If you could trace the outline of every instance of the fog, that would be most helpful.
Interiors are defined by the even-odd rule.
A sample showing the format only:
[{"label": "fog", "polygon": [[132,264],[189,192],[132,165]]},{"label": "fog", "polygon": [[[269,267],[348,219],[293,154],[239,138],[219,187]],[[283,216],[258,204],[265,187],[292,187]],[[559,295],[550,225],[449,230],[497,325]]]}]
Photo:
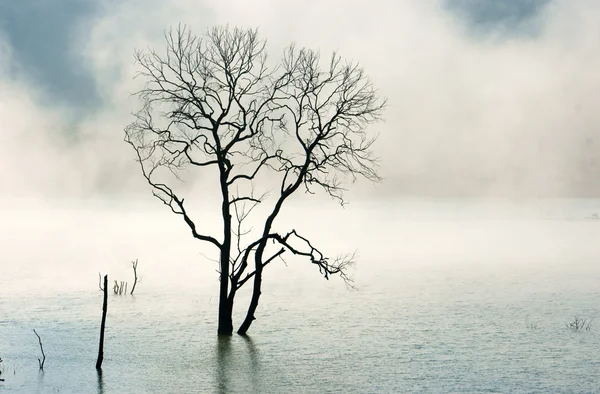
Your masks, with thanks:
[{"label": "fog", "polygon": [[[271,392],[297,387],[304,392],[409,392],[418,388],[429,392],[593,391],[597,384],[597,361],[589,351],[600,344],[595,325],[591,332],[564,327],[573,316],[598,321],[600,179],[600,111],[600,3],[596,0],[425,0],[320,1],[74,0],[54,1],[22,0],[0,2],[0,327],[3,387],[10,392],[60,391],[137,392],[168,391]],[[219,280],[216,247],[194,239],[185,223],[152,195],[122,131],[140,104],[132,94],[142,86],[133,57],[134,49],[164,49],[164,30],[183,22],[198,34],[215,25],[258,27],[273,62],[290,43],[319,50],[324,59],[334,50],[344,58],[361,64],[388,105],[381,121],[368,129],[379,137],[374,147],[384,181],[378,184],[360,181],[350,186],[345,209],[322,192],[312,196],[299,189],[278,217],[273,232],[298,231],[329,257],[357,251],[356,263],[347,270],[357,291],[350,291],[337,275],[327,281],[314,265],[287,252],[264,272],[261,300],[249,338],[215,342]],[[211,172],[189,172],[175,188],[200,231],[222,239],[222,225]],[[101,293],[97,289],[100,273],[132,285],[131,260],[139,260],[136,296],[110,296],[105,369],[98,377],[91,367],[95,358]],[[236,329],[246,314],[252,287],[247,284],[236,295],[233,318]],[[48,352],[48,372],[37,374],[37,343],[30,328],[38,328]],[[262,229],[253,217],[254,231]]]},{"label": "fog", "polygon": [[[163,30],[182,21],[199,34],[215,24],[258,28],[268,43],[269,55],[275,60],[290,42],[320,50],[323,55],[336,50],[345,58],[362,63],[382,96],[390,100],[382,122],[370,127],[380,137],[375,147],[385,182],[375,185],[358,181],[347,195],[351,205],[343,209],[323,196],[297,195],[279,223],[308,232],[331,255],[358,249],[365,262],[397,259],[405,264],[441,263],[440,256],[451,254],[468,261],[491,253],[506,257],[506,245],[519,244],[520,235],[536,233],[540,239],[530,239],[520,252],[539,260],[561,253],[545,245],[550,238],[543,225],[532,225],[521,233],[513,227],[467,221],[481,216],[525,218],[566,217],[573,215],[572,207],[528,208],[507,205],[505,200],[526,197],[597,197],[600,192],[597,132],[600,116],[594,105],[600,98],[600,57],[597,21],[600,5],[593,1],[539,1],[527,9],[507,5],[504,11],[485,2],[443,1],[373,1],[365,11],[361,2],[234,2],[206,3],[199,7],[194,0],[105,2],[98,4],[59,9],[71,23],[61,34],[32,29],[32,36],[15,39],[15,34],[29,34],[8,23],[0,31],[0,170],[1,230],[12,269],[30,269],[33,277],[44,277],[35,260],[61,262],[62,286],[78,286],[79,276],[94,277],[99,270],[126,276],[129,260],[137,258],[154,267],[155,285],[168,278],[194,284],[189,275],[207,275],[204,265],[182,275],[191,261],[209,260],[214,252],[194,241],[184,223],[151,195],[128,145],[123,142],[123,130],[139,104],[131,94],[144,82],[134,78],[133,50],[137,48],[163,48]],[[211,180],[201,174],[195,182],[179,186],[203,227],[218,233],[217,201],[203,196]],[[463,209],[458,205],[427,205],[430,197],[467,198],[471,201],[487,201],[492,210]],[[63,63],[32,64],[44,58],[39,43],[32,47],[15,45],[45,39],[56,44]],[[575,213],[578,218],[590,217],[598,207],[592,205]],[[467,223],[446,225],[442,217],[450,212],[453,221],[466,219]],[[402,242],[402,249],[382,247]],[[439,220],[433,232],[429,220]],[[60,71],[59,64],[71,71]]]},{"label": "fog", "polygon": [[[484,2],[436,1],[373,1],[365,11],[361,2],[243,2],[227,1],[198,5],[195,1],[146,2],[114,2],[106,0],[83,14],[74,14],[66,39],[67,50],[56,53],[67,58],[85,78],[73,79],[70,89],[96,98],[93,105],[82,105],[83,101],[63,96],[53,85],[29,72],[36,55],[21,56],[29,47],[11,47],[8,30],[0,34],[0,118],[2,122],[0,153],[2,195],[22,195],[54,198],[117,195],[123,198],[149,193],[139,176],[131,151],[123,142],[123,129],[138,104],[131,95],[142,81],[134,80],[133,49],[146,47],[163,48],[163,31],[178,22],[188,23],[197,34],[216,24],[260,28],[261,35],[268,40],[269,55],[277,59],[282,48],[291,42],[319,50],[325,55],[336,49],[344,58],[360,61],[389,104],[384,117],[387,122],[372,126],[372,131],[380,135],[376,150],[381,159],[381,171],[386,180],[382,185],[358,184],[351,195],[355,200],[411,196],[498,196],[521,197],[596,196],[600,193],[597,133],[600,117],[595,107],[600,85],[597,17],[600,13],[600,6],[593,0],[536,2],[537,6],[526,11],[514,6],[511,14],[491,6],[487,16]],[[28,41],[44,39],[33,36]]]},{"label": "fog", "polygon": [[[123,130],[139,104],[131,94],[144,82],[135,78],[134,48],[164,48],[163,30],[182,21],[199,34],[214,24],[259,28],[273,60],[289,42],[319,50],[325,55],[336,49],[346,59],[360,62],[388,103],[383,122],[370,127],[380,137],[374,149],[381,160],[382,184],[356,183],[347,195],[351,205],[344,210],[322,196],[298,195],[281,222],[312,234],[332,255],[358,249],[363,257],[389,259],[399,251],[387,251],[379,245],[393,243],[400,232],[407,243],[402,250],[413,258],[427,250],[433,241],[441,251],[485,253],[470,243],[479,230],[462,227],[458,239],[449,235],[455,227],[434,234],[419,225],[403,230],[383,212],[394,212],[400,199],[431,197],[465,197],[483,199],[526,197],[597,197],[600,192],[597,176],[600,115],[595,107],[600,89],[600,57],[597,21],[600,7],[595,1],[539,1],[537,7],[496,9],[489,2],[433,1],[372,2],[366,11],[361,2],[234,2],[206,3],[199,7],[194,0],[105,2],[67,2],[44,11],[61,15],[68,27],[43,28],[41,7],[26,1],[28,13],[4,4],[5,18],[0,28],[0,175],[1,225],[10,261],[15,269],[25,269],[33,259],[62,261],[65,274],[82,260],[90,260],[81,273],[92,277],[100,270],[126,274],[128,260],[138,258],[152,265],[167,261],[182,269],[157,270],[156,274],[177,276],[188,262],[212,253],[195,244],[183,222],[152,197],[129,148],[123,141]],[[199,175],[203,183],[182,185],[184,197],[204,226],[218,232],[217,203],[202,196],[211,179]],[[43,42],[56,46],[56,58],[49,62]],[[28,14],[32,30],[14,28]],[[318,208],[320,222],[306,215]],[[579,216],[591,216],[595,206]],[[532,216],[539,217],[547,214],[539,210]]]},{"label": "fog", "polygon": [[[291,41],[327,54],[336,49],[345,58],[361,63],[388,104],[384,121],[370,127],[380,137],[375,147],[385,182],[376,186],[363,181],[353,185],[347,196],[351,204],[345,210],[323,197],[299,194],[281,222],[301,228],[308,212],[318,208],[327,223],[312,223],[305,228],[334,254],[356,248],[369,256],[384,254],[376,235],[365,236],[365,228],[378,230],[373,234],[397,234],[398,224],[374,221],[371,207],[380,213],[397,209],[395,202],[405,198],[444,197],[487,199],[526,197],[598,197],[600,188],[597,178],[600,115],[595,107],[600,90],[600,57],[597,20],[600,7],[595,1],[540,1],[528,9],[508,6],[504,11],[485,2],[437,1],[373,1],[365,11],[361,2],[234,2],[206,3],[199,7],[194,0],[106,2],[50,9],[72,22],[63,31],[35,28],[40,11],[30,2],[32,31],[14,30],[15,22],[0,24],[0,187],[2,204],[2,232],[13,236],[11,256],[24,263],[45,248],[59,254],[52,258],[73,262],[90,258],[99,269],[124,269],[121,262],[136,258],[166,261],[162,244],[181,245],[181,261],[198,258],[198,251],[209,253],[193,243],[185,224],[151,196],[128,145],[123,142],[123,130],[139,104],[131,94],[144,82],[135,78],[134,48],[164,48],[163,30],[182,21],[199,34],[214,24],[259,28],[274,60]],[[219,219],[210,211],[219,206],[201,196],[210,178],[199,176],[204,183],[182,185],[187,203],[204,210],[196,215],[208,229],[219,229]],[[43,39],[57,46],[62,63],[33,64],[44,59]],[[426,250],[434,235],[416,230],[409,243],[418,251]],[[30,234],[36,245],[28,258],[20,252]],[[464,228],[464,250],[477,250],[469,242],[469,230]],[[438,240],[436,244],[460,250],[460,243]],[[61,248],[75,240],[79,243],[72,254]],[[592,207],[580,217],[592,215]],[[547,214],[538,210],[536,218]]]}]

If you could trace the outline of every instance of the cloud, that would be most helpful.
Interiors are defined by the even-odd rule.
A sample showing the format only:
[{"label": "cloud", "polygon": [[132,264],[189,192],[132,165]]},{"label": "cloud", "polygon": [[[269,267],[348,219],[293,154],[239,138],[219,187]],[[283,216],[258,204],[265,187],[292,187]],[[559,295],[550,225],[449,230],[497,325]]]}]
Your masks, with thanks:
[{"label": "cloud", "polygon": [[600,15],[586,6],[589,2],[556,2],[543,11],[544,26],[540,36],[487,40],[463,34],[462,25],[452,26],[452,22],[419,42],[428,55],[413,62],[413,67],[391,81],[395,99],[403,100],[396,105],[398,118],[389,120],[404,132],[401,151],[409,156],[394,161],[395,166],[388,165],[397,190],[413,190],[418,193],[447,194],[586,195],[598,194],[597,167],[597,144],[599,117],[591,104],[597,100],[598,79],[596,73],[600,60],[590,46],[594,28],[588,13]]},{"label": "cloud", "polygon": [[81,63],[76,48],[73,47],[72,28],[79,18],[93,12],[95,1],[69,0],[57,2],[42,2],[34,0],[24,0],[17,2],[0,2],[0,29],[5,33],[5,38],[13,49],[13,55],[22,71],[27,74],[38,87],[46,103],[59,101],[82,110],[98,103],[93,77]]},{"label": "cloud", "polygon": [[[130,95],[142,81],[134,80],[133,49],[146,47],[163,48],[163,30],[180,22],[189,24],[197,34],[217,23],[259,28],[262,35],[269,40],[269,54],[276,58],[283,47],[291,42],[321,50],[324,55],[336,49],[346,58],[360,61],[389,102],[385,123],[372,126],[381,135],[377,146],[386,183],[375,189],[361,186],[362,193],[373,196],[426,195],[600,195],[600,181],[596,178],[600,164],[600,116],[595,108],[600,90],[600,52],[597,47],[599,5],[591,0],[528,2],[537,7],[493,9],[490,5],[467,7],[465,1],[440,0],[435,2],[373,0],[366,6],[362,1],[223,1],[215,3],[180,0],[166,2],[133,0],[122,2],[105,0],[94,8],[94,12],[79,16],[69,38],[83,69],[89,70],[102,105],[79,119],[72,115],[73,107],[49,105],[40,98],[44,93],[32,79],[3,73],[1,102],[4,139],[11,141],[0,148],[4,162],[14,163],[1,179],[26,190],[38,189],[42,194],[58,188],[74,193],[117,193],[144,190],[128,147],[122,142],[122,130],[137,104]],[[25,135],[35,140],[35,162],[44,168],[43,175],[27,175],[19,163],[32,152],[22,142]],[[504,34],[514,27],[518,30],[534,20],[536,34]],[[23,58],[11,57],[9,64],[21,62]]]},{"label": "cloud", "polygon": [[471,34],[486,37],[493,35],[501,36],[538,35],[542,26],[540,16],[551,0],[506,0],[502,1],[488,0],[444,0],[442,4],[444,8],[463,20],[467,31]]}]

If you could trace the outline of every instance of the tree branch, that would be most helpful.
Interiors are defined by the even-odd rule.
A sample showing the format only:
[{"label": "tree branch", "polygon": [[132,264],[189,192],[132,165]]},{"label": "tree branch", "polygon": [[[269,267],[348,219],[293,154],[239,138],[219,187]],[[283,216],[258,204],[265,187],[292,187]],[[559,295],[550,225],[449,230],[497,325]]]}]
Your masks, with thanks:
[{"label": "tree branch", "polygon": [[[236,285],[237,289],[241,288],[244,284],[256,274],[256,271],[252,271],[254,272],[249,273],[242,279],[238,281]],[[262,265],[263,268],[271,262],[276,258],[281,256],[285,251],[285,248],[281,248],[280,250],[266,260],[265,261]]]}]

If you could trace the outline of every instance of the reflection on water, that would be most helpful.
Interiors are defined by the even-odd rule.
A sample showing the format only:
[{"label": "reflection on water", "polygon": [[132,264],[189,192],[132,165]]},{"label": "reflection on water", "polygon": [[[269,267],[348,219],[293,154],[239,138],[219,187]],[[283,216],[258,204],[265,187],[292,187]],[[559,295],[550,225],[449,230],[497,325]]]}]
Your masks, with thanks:
[{"label": "reflection on water", "polygon": [[102,370],[100,369],[97,370],[98,389],[98,394],[104,394],[103,383]]},{"label": "reflection on water", "polygon": [[226,393],[230,392],[229,387],[229,380],[232,373],[231,368],[232,357],[231,350],[231,337],[218,336],[217,346],[216,378],[218,385],[218,393]]},{"label": "reflection on water", "polygon": [[43,387],[44,382],[44,378],[45,374],[44,370],[40,369],[38,373],[38,387]]},{"label": "reflection on water", "polygon": [[[257,347],[250,336],[235,336],[231,337],[223,336],[218,336],[216,346],[216,378],[217,388],[216,392],[225,394],[226,393],[236,392],[241,387],[245,387],[247,392],[256,393],[261,393],[264,387],[261,381],[260,361]],[[240,347],[243,343],[244,348]]]},{"label": "reflection on water", "polygon": [[250,371],[252,372],[249,377],[252,384],[253,392],[257,392],[262,386],[262,385],[259,379],[260,375],[260,362],[258,350],[250,336],[247,335],[242,337],[246,343],[248,352],[249,358]]}]

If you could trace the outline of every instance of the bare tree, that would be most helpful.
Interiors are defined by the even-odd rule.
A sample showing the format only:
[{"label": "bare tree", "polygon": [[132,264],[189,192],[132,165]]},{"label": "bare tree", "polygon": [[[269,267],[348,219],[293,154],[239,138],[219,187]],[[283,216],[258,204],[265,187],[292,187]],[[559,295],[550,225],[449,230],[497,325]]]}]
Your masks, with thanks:
[{"label": "bare tree", "polygon": [[[194,36],[187,27],[180,27],[166,33],[167,53],[162,55],[152,50],[137,52],[135,56],[146,84],[137,94],[143,105],[125,131],[125,140],[133,147],[143,175],[151,187],[154,195],[184,220],[195,238],[212,246],[218,254],[220,281],[218,333],[229,335],[233,333],[232,311],[235,294],[248,280],[253,282],[253,294],[247,315],[237,333],[245,334],[253,321],[260,296],[263,268],[287,252],[307,259],[318,267],[325,278],[338,273],[346,283],[352,282],[345,269],[353,262],[352,255],[329,260],[306,238],[292,229],[282,231],[275,229],[275,221],[291,195],[300,190],[313,193],[319,188],[343,204],[344,186],[359,177],[378,182],[377,163],[371,149],[375,136],[367,132],[366,127],[381,117],[386,101],[379,98],[369,79],[357,64],[346,63],[335,53],[322,66],[319,54],[313,50],[288,47],[279,63],[269,67],[264,40],[259,39],[257,31],[218,27],[211,29],[202,37]],[[177,189],[191,169],[201,170],[206,177],[213,176],[220,201],[221,227],[219,232],[192,215]],[[252,223],[261,223],[256,231],[246,226],[252,213]],[[267,190],[277,178],[277,193]],[[255,207],[264,206],[259,216]]]}]

